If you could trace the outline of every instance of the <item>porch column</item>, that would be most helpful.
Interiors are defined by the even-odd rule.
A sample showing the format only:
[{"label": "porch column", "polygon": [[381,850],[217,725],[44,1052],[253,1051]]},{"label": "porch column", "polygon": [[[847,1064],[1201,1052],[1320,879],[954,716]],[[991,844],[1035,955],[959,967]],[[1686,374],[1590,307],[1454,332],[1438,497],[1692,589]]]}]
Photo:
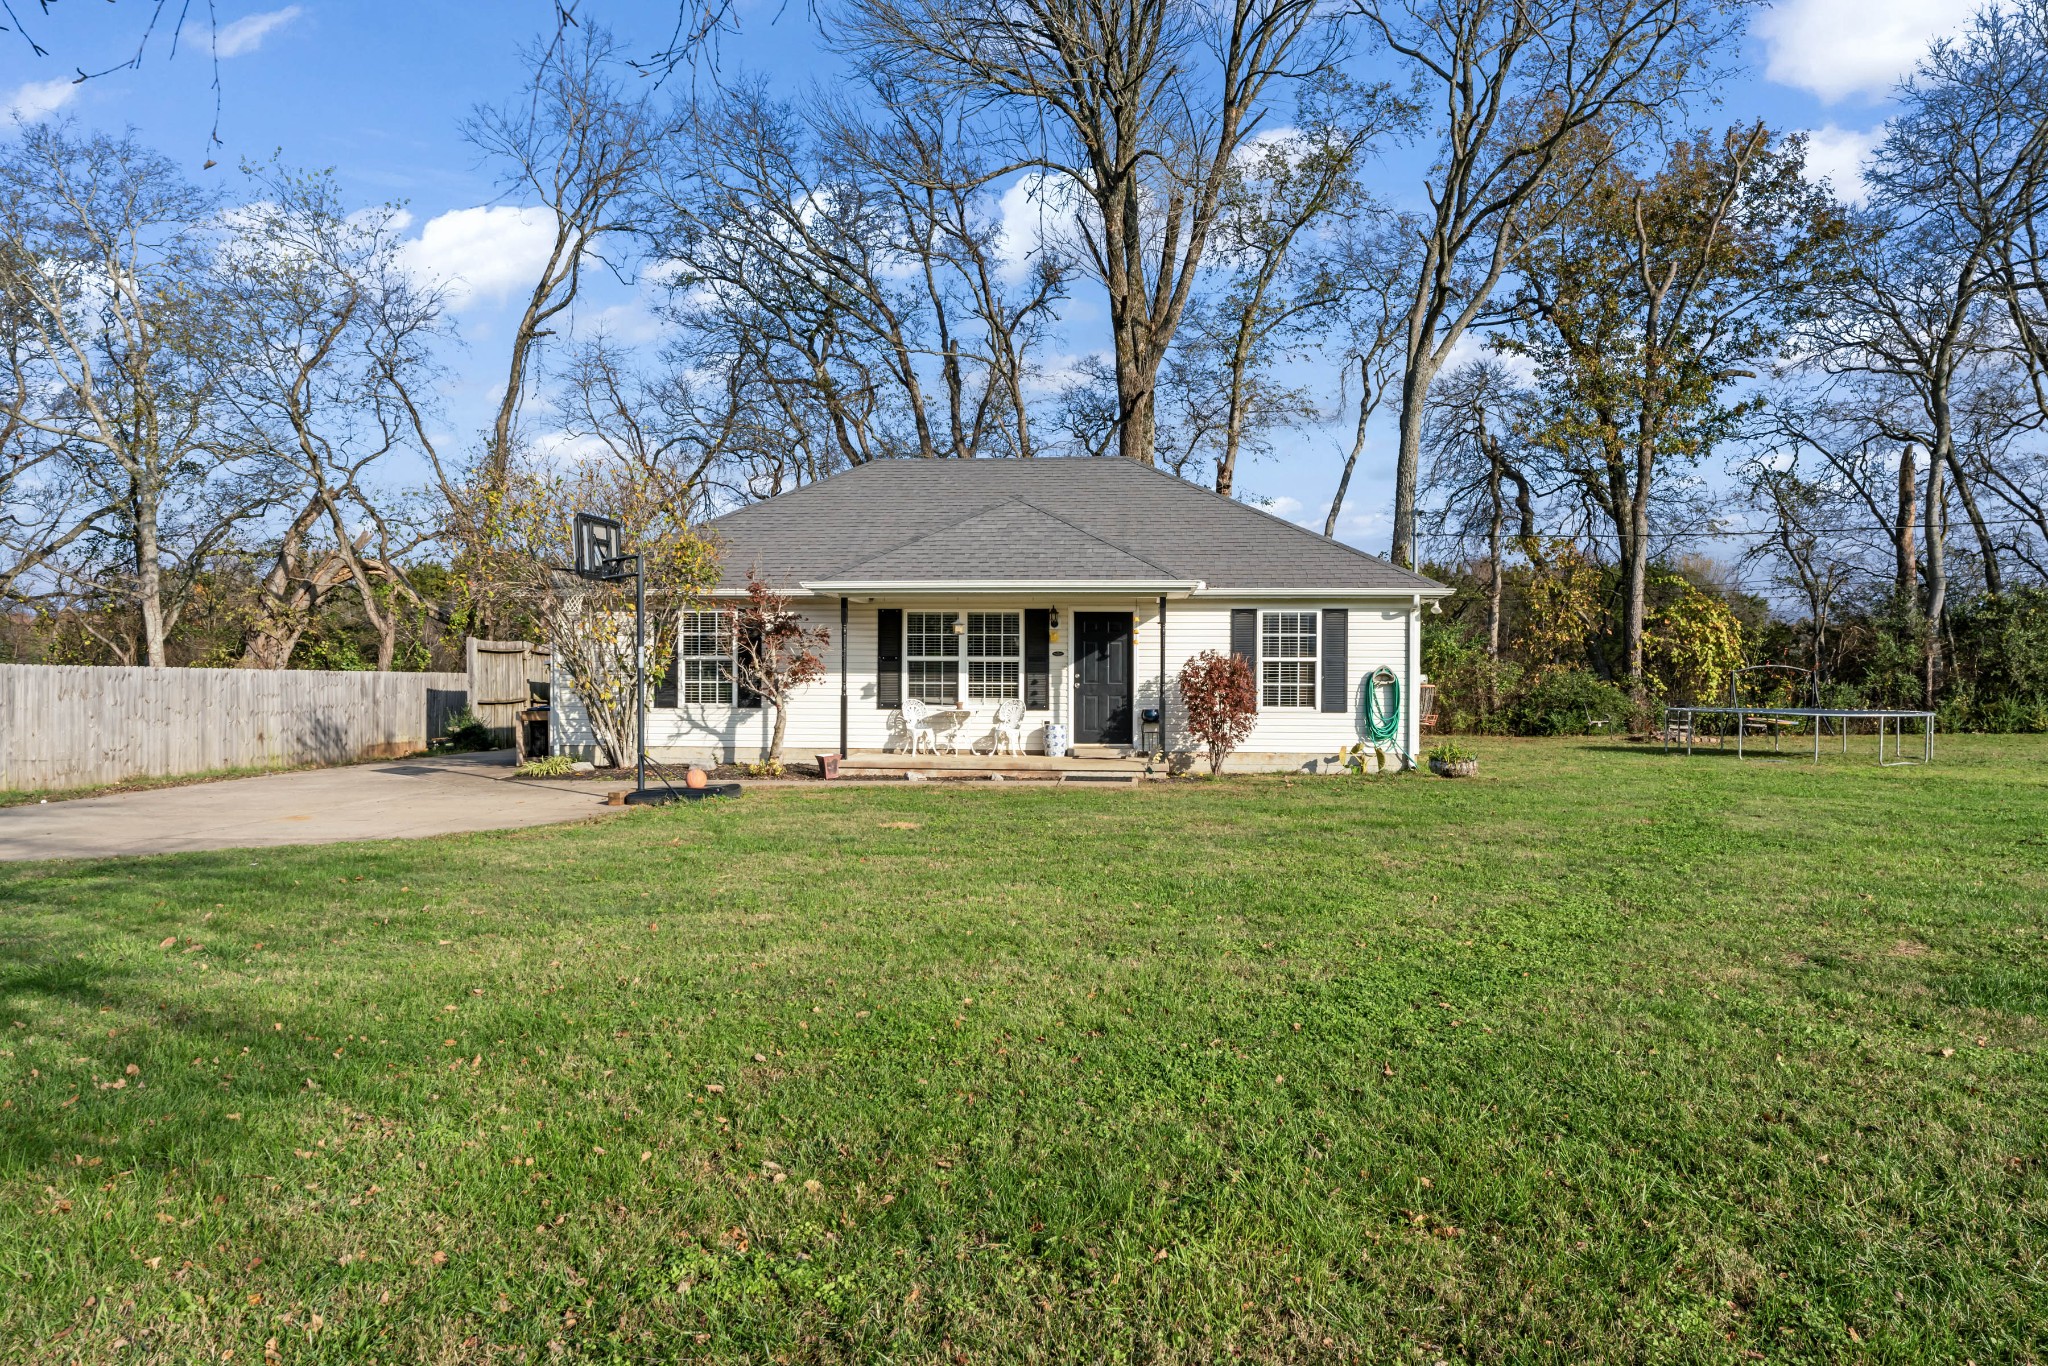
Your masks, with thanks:
[{"label": "porch column", "polygon": [[1160,753],[1170,753],[1168,738],[1168,703],[1166,689],[1167,631],[1167,597],[1163,593],[1157,598],[1158,616],[1158,668],[1156,702],[1160,719],[1158,726],[1158,745]]}]

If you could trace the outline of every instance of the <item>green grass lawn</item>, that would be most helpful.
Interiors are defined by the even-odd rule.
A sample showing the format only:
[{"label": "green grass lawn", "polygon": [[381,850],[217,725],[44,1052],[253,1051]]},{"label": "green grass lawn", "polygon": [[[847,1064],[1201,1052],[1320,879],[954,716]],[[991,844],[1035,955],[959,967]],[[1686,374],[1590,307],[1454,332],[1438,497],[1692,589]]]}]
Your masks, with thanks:
[{"label": "green grass lawn", "polygon": [[0,868],[0,1360],[193,1362],[802,1361],[2042,1361],[2048,1354],[2048,740],[1944,737],[1932,769],[1679,760],[1616,742],[1481,742],[1482,778],[1239,780],[1120,789],[901,786],[786,789],[580,826],[421,841]]}]

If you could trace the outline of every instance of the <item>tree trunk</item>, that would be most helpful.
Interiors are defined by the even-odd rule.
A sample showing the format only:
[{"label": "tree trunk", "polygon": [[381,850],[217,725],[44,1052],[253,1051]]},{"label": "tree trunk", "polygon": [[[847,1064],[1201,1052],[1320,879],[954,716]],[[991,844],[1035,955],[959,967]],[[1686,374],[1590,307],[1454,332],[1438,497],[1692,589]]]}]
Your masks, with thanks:
[{"label": "tree trunk", "polygon": [[1926,601],[1924,613],[1923,708],[1933,710],[1936,704],[1941,627],[1947,589],[1947,575],[1945,562],[1946,498],[1943,477],[1946,465],[1945,452],[1938,450],[1930,454],[1926,500]]},{"label": "tree trunk", "polygon": [[1487,445],[1489,460],[1488,490],[1490,502],[1489,532],[1488,653],[1490,660],[1497,664],[1500,656],[1502,601],[1502,540],[1505,512],[1502,491],[1501,463],[1496,445],[1491,438],[1481,436]]},{"label": "tree trunk", "polygon": [[1651,433],[1656,426],[1646,406],[1637,445],[1633,486],[1626,501],[1628,527],[1622,543],[1625,556],[1624,653],[1626,674],[1636,700],[1641,702],[1644,688],[1644,634],[1646,618],[1646,592],[1649,542],[1649,509],[1655,457]]},{"label": "tree trunk", "polygon": [[1954,487],[1977,539],[1982,562],[1986,590],[1993,595],[2003,594],[2002,578],[1996,545],[1963,469],[1951,449],[1949,461]]},{"label": "tree trunk", "polygon": [[777,702],[774,706],[774,720],[771,735],[768,758],[769,762],[779,762],[782,756],[785,738],[787,715],[787,706]]},{"label": "tree trunk", "polygon": [[167,665],[165,642],[166,631],[162,601],[161,555],[157,505],[154,493],[138,491],[134,504],[135,523],[134,528],[137,580],[136,591],[142,626],[145,663],[150,667],[161,668]]},{"label": "tree trunk", "polygon": [[1326,519],[1324,536],[1334,538],[1340,514],[1354,470],[1366,442],[1368,421],[1373,408],[1372,389],[1368,357],[1359,357],[1361,385],[1358,419],[1353,444],[1344,464]]},{"label": "tree trunk", "polygon": [[1244,400],[1241,367],[1234,364],[1233,369],[1229,409],[1226,420],[1224,452],[1216,471],[1215,489],[1221,496],[1231,496],[1234,486],[1234,470],[1242,439]]},{"label": "tree trunk", "polygon": [[1901,603],[1912,603],[1917,597],[1918,568],[1915,554],[1914,529],[1917,518],[1918,480],[1913,446],[1909,443],[1902,448],[1899,460],[1897,487],[1897,514],[1893,528],[1896,592]]},{"label": "tree trunk", "polygon": [[1416,504],[1426,400],[1436,369],[1428,360],[1415,359],[1404,370],[1395,481],[1394,521],[1389,558],[1396,566],[1413,570],[1416,566]]},{"label": "tree trunk", "polygon": [[1118,369],[1119,406],[1118,455],[1148,466],[1155,464],[1156,432],[1154,374],[1148,373],[1141,376],[1136,365],[1119,362]]}]

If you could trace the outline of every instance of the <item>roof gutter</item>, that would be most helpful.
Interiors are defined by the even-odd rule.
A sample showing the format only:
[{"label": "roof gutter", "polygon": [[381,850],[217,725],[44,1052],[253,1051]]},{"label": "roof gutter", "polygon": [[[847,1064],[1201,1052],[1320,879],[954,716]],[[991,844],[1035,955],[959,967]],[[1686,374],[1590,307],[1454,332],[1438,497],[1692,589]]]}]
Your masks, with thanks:
[{"label": "roof gutter", "polygon": [[1203,587],[1199,595],[1216,598],[1332,600],[1337,599],[1379,599],[1402,602],[1450,596],[1455,590],[1439,585],[1423,588],[1366,590],[1351,588],[1305,588],[1301,587],[1273,588]]},{"label": "roof gutter", "polygon": [[799,586],[813,594],[924,593],[979,594],[1107,593],[1161,595],[1180,598],[1204,591],[1203,581],[1087,580],[1026,580],[976,580],[804,581]]}]

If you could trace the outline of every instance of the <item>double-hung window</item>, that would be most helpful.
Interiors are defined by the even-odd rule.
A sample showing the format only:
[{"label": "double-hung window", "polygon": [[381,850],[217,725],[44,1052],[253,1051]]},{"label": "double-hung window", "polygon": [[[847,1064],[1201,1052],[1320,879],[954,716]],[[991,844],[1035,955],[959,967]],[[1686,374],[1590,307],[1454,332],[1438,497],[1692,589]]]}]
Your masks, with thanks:
[{"label": "double-hung window", "polygon": [[1021,697],[1022,633],[1020,612],[969,612],[966,621],[966,700],[1017,699]]},{"label": "double-hung window", "polygon": [[1318,649],[1318,613],[1311,611],[1266,611],[1261,613],[1260,670],[1260,703],[1263,708],[1314,708],[1316,704],[1316,684]]},{"label": "double-hung window", "polygon": [[954,630],[957,613],[905,612],[905,695],[934,705],[953,706],[959,697],[961,637]]},{"label": "double-hung window", "polygon": [[685,704],[734,705],[735,672],[732,620],[728,612],[720,610],[687,611],[682,614],[679,652],[682,666],[681,701]]}]

